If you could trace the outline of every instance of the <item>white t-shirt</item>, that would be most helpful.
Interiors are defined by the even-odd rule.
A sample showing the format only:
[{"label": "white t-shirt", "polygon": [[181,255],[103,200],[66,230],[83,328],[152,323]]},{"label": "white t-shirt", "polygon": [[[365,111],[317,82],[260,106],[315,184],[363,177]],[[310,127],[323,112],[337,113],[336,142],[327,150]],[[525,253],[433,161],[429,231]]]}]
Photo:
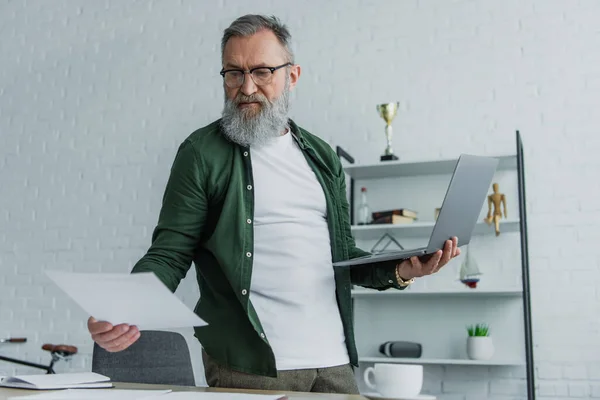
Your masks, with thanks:
[{"label": "white t-shirt", "polygon": [[336,299],[329,232],[326,217],[326,202],[323,189],[298,146],[290,131],[267,145],[251,149],[251,160],[253,172],[255,204],[254,217],[254,257],[250,291],[250,299],[259,317],[267,338],[274,351],[278,370],[327,367],[349,363],[341,319]]}]

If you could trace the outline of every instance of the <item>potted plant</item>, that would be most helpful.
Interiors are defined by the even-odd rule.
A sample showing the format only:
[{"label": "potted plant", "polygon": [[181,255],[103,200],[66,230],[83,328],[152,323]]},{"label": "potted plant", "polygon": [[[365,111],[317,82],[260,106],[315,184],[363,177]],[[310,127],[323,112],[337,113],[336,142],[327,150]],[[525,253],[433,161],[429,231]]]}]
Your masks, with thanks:
[{"label": "potted plant", "polygon": [[492,339],[489,335],[489,327],[485,324],[476,324],[467,327],[468,334],[467,343],[467,354],[470,359],[477,360],[489,360],[493,355],[495,350]]}]

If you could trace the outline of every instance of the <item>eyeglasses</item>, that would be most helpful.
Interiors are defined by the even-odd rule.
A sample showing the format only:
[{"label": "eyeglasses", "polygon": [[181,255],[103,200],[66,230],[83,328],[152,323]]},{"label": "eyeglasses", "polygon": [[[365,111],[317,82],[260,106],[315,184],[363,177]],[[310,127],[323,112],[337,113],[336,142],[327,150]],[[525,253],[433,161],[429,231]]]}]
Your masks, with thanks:
[{"label": "eyeglasses", "polygon": [[223,76],[225,84],[230,88],[236,88],[240,87],[244,84],[246,72],[250,74],[254,83],[258,86],[266,85],[271,83],[274,72],[281,68],[293,65],[290,63],[286,63],[276,67],[257,67],[246,71],[239,69],[220,70],[220,75]]}]

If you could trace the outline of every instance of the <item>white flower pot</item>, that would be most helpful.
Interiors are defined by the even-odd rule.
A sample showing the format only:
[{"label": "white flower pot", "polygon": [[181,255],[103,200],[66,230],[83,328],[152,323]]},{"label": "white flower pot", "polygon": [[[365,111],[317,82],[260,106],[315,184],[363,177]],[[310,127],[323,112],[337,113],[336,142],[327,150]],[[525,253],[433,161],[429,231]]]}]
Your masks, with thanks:
[{"label": "white flower pot", "polygon": [[467,355],[470,359],[477,360],[487,360],[491,359],[493,355],[495,350],[493,342],[491,337],[487,336],[474,336],[467,338]]}]

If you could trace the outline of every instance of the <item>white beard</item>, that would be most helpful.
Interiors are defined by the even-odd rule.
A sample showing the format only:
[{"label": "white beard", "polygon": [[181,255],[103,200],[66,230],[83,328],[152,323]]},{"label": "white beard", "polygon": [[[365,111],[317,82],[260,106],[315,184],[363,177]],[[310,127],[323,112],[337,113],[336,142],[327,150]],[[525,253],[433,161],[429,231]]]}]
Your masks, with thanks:
[{"label": "white beard", "polygon": [[[272,103],[261,94],[256,93],[250,96],[246,96],[239,92],[238,96],[232,101],[225,96],[225,102],[222,114],[221,126],[226,137],[230,140],[243,146],[259,146],[269,142],[273,138],[281,135],[286,129],[288,122],[289,100],[289,75],[286,79],[285,87],[283,93],[276,99]],[[242,102],[253,102],[260,102],[260,110],[256,112],[252,110],[245,110],[238,108],[238,104]]]}]

